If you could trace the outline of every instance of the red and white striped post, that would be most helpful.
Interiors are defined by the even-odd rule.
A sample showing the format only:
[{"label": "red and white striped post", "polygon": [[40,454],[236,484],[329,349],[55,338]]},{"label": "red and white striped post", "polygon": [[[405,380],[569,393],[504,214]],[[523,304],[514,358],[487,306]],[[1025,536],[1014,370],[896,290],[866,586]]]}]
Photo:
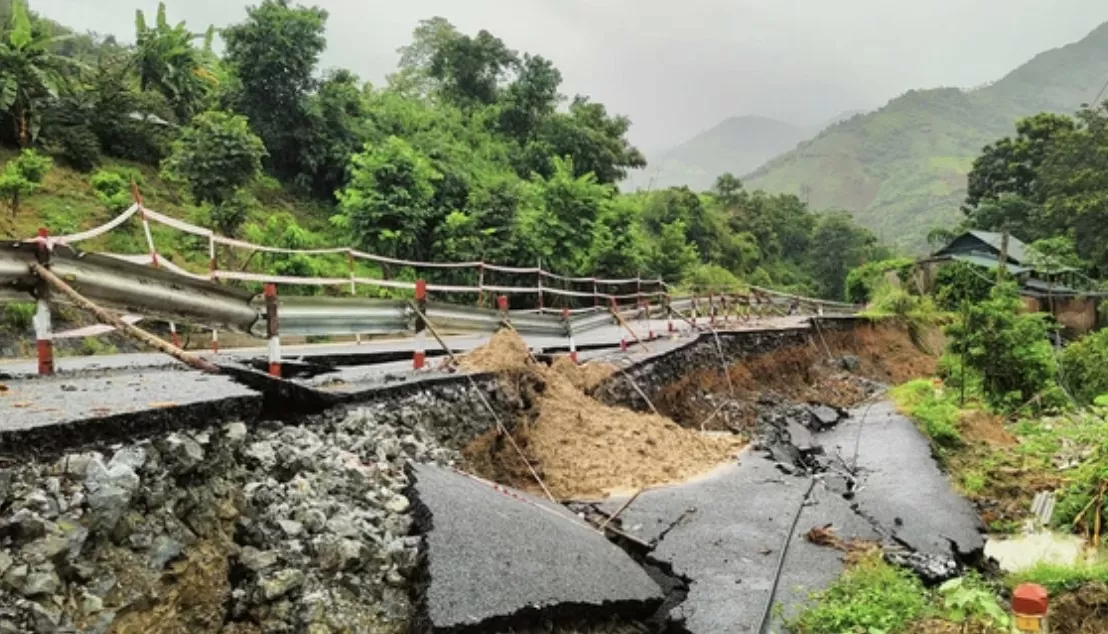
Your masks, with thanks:
[{"label": "red and white striped post", "polygon": [[[426,324],[421,316],[417,315],[415,326],[415,348],[413,356],[413,369],[419,370],[424,367],[426,359]],[[421,314],[426,315],[426,281],[421,279],[416,281],[415,292],[415,301],[419,309]]]},{"label": "red and white striped post", "polygon": [[698,307],[697,297],[696,297],[695,292],[691,297],[691,324],[694,329],[697,329]]},{"label": "red and white striped post", "polygon": [[723,315],[723,319],[722,320],[724,324],[728,324],[730,317],[730,305],[727,294],[723,293],[720,297]]},{"label": "red and white striped post", "polygon": [[171,337],[172,342],[175,347],[180,348],[181,346],[181,342],[174,322],[169,322],[169,326]]},{"label": "red and white striped post", "polygon": [[710,326],[714,328],[716,320],[716,312],[714,298],[714,294],[709,292],[708,297],[709,321]]},{"label": "red and white striped post", "polygon": [[213,354],[218,354],[219,352],[218,334],[218,330],[212,328],[212,332],[211,345]]},{"label": "red and white striped post", "polygon": [[597,282],[595,278],[593,278],[593,290],[594,308],[600,308],[600,298],[598,290],[598,286]]},{"label": "red and white striped post", "polygon": [[568,341],[569,349],[569,357],[575,365],[578,361],[578,355],[572,328],[572,323],[570,317],[570,313],[568,308],[563,308],[562,316]]},{"label": "red and white striped post", "polygon": [[647,323],[648,335],[648,341],[651,341],[655,339],[655,333],[653,329],[653,321],[650,312],[650,304],[648,300],[644,300],[644,316]]},{"label": "red and white striped post", "polygon": [[[347,253],[348,270],[350,285],[350,291],[351,297],[357,297],[357,290],[355,278],[355,267],[353,251],[348,248]],[[356,345],[361,345],[362,342],[360,333],[355,333],[355,341]]]},{"label": "red and white striped post", "polygon": [[673,312],[671,304],[671,298],[668,292],[664,295],[664,304],[667,317],[667,333],[674,333],[676,329],[673,320]]},{"label": "red and white striped post", "polygon": [[538,294],[538,308],[541,315],[544,308],[543,278],[542,264],[541,259],[538,262],[537,282]]},{"label": "red and white striped post", "polygon": [[484,263],[480,262],[478,265],[478,290],[477,307],[483,307],[484,292],[483,290],[485,270]]},{"label": "red and white striped post", "polygon": [[[628,347],[628,344],[626,336],[626,328],[621,328],[620,351],[627,351]],[[616,298],[614,297],[610,297],[610,308],[614,316],[618,315],[619,310]],[[619,321],[617,318],[617,324]]]},{"label": "red and white striped post", "polygon": [[[36,337],[37,358],[39,375],[52,375],[55,371],[53,348],[53,337],[49,300],[49,288],[44,282],[40,282],[37,287],[37,294],[36,311],[33,321]],[[39,228],[38,235],[40,239],[37,245],[36,252],[37,261],[44,266],[48,266],[50,259],[50,247],[48,241],[48,231],[44,228]]]},{"label": "red and white striped post", "polygon": [[209,235],[209,275],[213,282],[216,278],[217,265],[216,252],[216,244],[215,242],[214,233]]},{"label": "red and white striped post", "polygon": [[278,378],[282,377],[281,362],[281,353],[279,332],[278,301],[276,283],[266,283],[264,290],[266,309],[266,314],[268,345],[268,359],[269,363],[268,370],[270,375]]}]

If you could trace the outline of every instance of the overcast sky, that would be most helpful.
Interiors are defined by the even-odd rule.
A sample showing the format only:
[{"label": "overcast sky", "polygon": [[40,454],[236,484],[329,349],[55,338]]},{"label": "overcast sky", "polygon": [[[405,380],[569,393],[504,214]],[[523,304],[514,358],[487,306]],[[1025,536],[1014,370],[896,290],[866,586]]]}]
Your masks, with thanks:
[{"label": "overcast sky", "polygon": [[[552,58],[565,77],[564,94],[585,93],[633,119],[632,140],[648,151],[674,145],[732,115],[767,115],[800,124],[816,124],[846,110],[875,108],[910,88],[977,85],[1000,77],[1039,52],[1078,40],[1108,18],[1108,2],[1097,0],[684,0],[315,0],[330,12],[328,49],[322,66],[343,66],[378,84],[395,68],[398,47],[406,43],[418,20],[441,14],[467,33],[486,28],[515,48]],[[68,25],[132,40],[134,9],[156,12],[157,0],[29,0],[33,9]],[[170,22],[186,20],[195,31],[242,20],[246,9],[234,0],[167,0]]]}]

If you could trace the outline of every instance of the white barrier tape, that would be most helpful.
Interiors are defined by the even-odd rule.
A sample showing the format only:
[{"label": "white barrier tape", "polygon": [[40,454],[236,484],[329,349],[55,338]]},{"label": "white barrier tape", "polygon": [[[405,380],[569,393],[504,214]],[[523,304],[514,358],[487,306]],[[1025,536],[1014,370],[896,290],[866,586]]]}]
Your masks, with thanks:
[{"label": "white barrier tape", "polygon": [[313,278],[249,273],[217,270],[212,273],[212,277],[221,279],[297,285],[323,286],[348,284],[349,280],[345,278]]},{"label": "white barrier tape", "polygon": [[[114,326],[99,324],[52,334],[52,339],[56,340],[61,339],[67,339],[82,338],[107,334],[116,330]],[[142,316],[132,315],[122,315],[121,320],[125,323],[132,325],[140,322],[143,318]]]},{"label": "white barrier tape", "polygon": [[482,292],[482,289],[478,287],[458,286],[439,285],[428,284],[426,289],[430,292],[441,292],[464,293],[478,293]]},{"label": "white barrier tape", "polygon": [[[172,273],[193,279],[205,281],[210,281],[210,275],[199,275],[188,271],[176,265],[163,257],[158,258],[159,267]],[[150,254],[131,255],[107,253],[100,253],[102,255],[140,265],[152,265],[153,260]]]},{"label": "white barrier tape", "polygon": [[500,272],[522,274],[536,274],[540,272],[540,269],[533,267],[516,267],[484,263],[483,267],[488,270]]},{"label": "white barrier tape", "polygon": [[478,261],[470,262],[422,262],[412,261],[381,256],[351,249],[349,251],[355,258],[383,263],[420,268],[478,268],[484,264]]},{"label": "white barrier tape", "polygon": [[209,229],[203,228],[165,215],[149,209],[143,208],[143,211],[146,217],[159,223],[184,232],[204,237],[213,237],[214,233]]}]

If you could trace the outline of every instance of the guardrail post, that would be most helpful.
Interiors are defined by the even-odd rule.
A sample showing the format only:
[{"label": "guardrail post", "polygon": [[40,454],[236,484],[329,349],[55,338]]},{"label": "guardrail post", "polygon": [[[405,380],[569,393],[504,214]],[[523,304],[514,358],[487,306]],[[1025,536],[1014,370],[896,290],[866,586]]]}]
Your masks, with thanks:
[{"label": "guardrail post", "polygon": [[169,322],[169,327],[171,335],[171,339],[174,346],[178,348],[181,348],[180,339],[174,322]]},{"label": "guardrail post", "polygon": [[501,325],[510,324],[510,318],[508,310],[508,299],[506,295],[501,295],[496,298],[497,308],[500,314]]},{"label": "guardrail post", "polygon": [[537,276],[538,300],[538,305],[539,313],[542,314],[544,307],[543,278],[542,262],[540,257],[538,261]]},{"label": "guardrail post", "polygon": [[572,362],[576,364],[578,361],[578,355],[572,328],[572,323],[570,317],[570,313],[568,308],[563,308],[562,315],[569,346],[569,356]]},{"label": "guardrail post", "polygon": [[650,310],[650,303],[648,300],[644,300],[643,307],[644,305],[644,313],[648,329],[648,335],[647,340],[651,341],[655,339],[655,333],[653,329],[653,322]]},{"label": "guardrail post", "polygon": [[698,329],[697,323],[698,315],[698,300],[694,292],[691,296],[691,319],[690,323],[694,329]]},{"label": "guardrail post", "polygon": [[709,292],[708,296],[709,322],[710,326],[714,328],[716,320],[716,310],[714,298],[714,294]]},{"label": "guardrail post", "polygon": [[484,296],[483,291],[484,276],[485,272],[484,263],[480,262],[478,265],[478,290],[477,307],[483,307],[483,300]]},{"label": "guardrail post", "polygon": [[[620,351],[627,351],[628,347],[625,328],[621,328],[621,332]],[[615,297],[610,297],[610,308],[614,316],[617,316],[619,311],[617,301]],[[618,316],[615,321],[619,322]]]},{"label": "guardrail post", "polygon": [[725,325],[730,321],[730,317],[731,305],[729,301],[726,293],[721,294],[720,298],[722,306],[723,316],[723,321]]},{"label": "guardrail post", "polygon": [[675,333],[675,326],[673,320],[673,312],[671,304],[671,298],[668,292],[663,297],[665,311],[667,318],[667,333]]},{"label": "guardrail post", "polygon": [[[352,298],[357,296],[357,291],[355,277],[355,267],[353,251],[348,248],[347,253],[348,270],[350,281],[350,293]],[[361,345],[362,342],[360,333],[355,333],[355,341],[356,345]]]},{"label": "guardrail post", "polygon": [[218,330],[213,328],[212,331],[211,345],[213,354],[218,354],[219,352],[218,334]]},{"label": "guardrail post", "polygon": [[[52,375],[55,371],[53,348],[53,338],[49,300],[49,287],[44,281],[40,281],[36,290],[37,295],[36,312],[33,321],[36,337],[38,368],[38,375]],[[48,231],[44,228],[39,228],[38,235],[40,239],[37,245],[36,256],[38,262],[44,266],[48,266],[50,259],[50,248],[48,242]]]},{"label": "guardrail post", "polygon": [[[413,358],[413,369],[418,370],[423,369],[426,359],[426,352],[425,345],[427,324],[423,320],[422,316],[417,315],[415,325],[415,348]],[[426,281],[421,279],[416,281],[415,292],[415,301],[422,315],[426,315]]]},{"label": "guardrail post", "polygon": [[281,365],[281,356],[279,330],[278,303],[276,284],[267,282],[264,289],[266,312],[268,347],[269,375],[279,378],[282,376]]},{"label": "guardrail post", "polygon": [[594,308],[599,308],[600,304],[600,299],[598,289],[598,285],[595,278],[593,278],[593,290]]}]

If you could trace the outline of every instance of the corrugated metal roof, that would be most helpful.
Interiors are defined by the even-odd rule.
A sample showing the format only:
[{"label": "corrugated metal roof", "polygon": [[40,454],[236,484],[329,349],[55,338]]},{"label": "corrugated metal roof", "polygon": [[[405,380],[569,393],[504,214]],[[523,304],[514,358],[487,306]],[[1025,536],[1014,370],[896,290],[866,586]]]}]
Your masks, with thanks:
[{"label": "corrugated metal roof", "polygon": [[[1027,263],[1030,255],[1028,246],[1018,239],[1009,234],[1007,247],[1008,259],[1014,262],[1021,264]],[[1001,233],[976,230],[972,230],[967,233],[973,236],[992,247],[996,249],[998,254],[1001,250],[1003,241],[1003,237]]]},{"label": "corrugated metal roof", "polygon": [[[997,258],[983,255],[976,255],[956,254],[951,256],[952,259],[965,262],[993,270],[996,270],[999,266],[999,262]],[[1033,270],[1032,269],[1008,263],[1005,268],[1010,274],[1017,275]]]}]

